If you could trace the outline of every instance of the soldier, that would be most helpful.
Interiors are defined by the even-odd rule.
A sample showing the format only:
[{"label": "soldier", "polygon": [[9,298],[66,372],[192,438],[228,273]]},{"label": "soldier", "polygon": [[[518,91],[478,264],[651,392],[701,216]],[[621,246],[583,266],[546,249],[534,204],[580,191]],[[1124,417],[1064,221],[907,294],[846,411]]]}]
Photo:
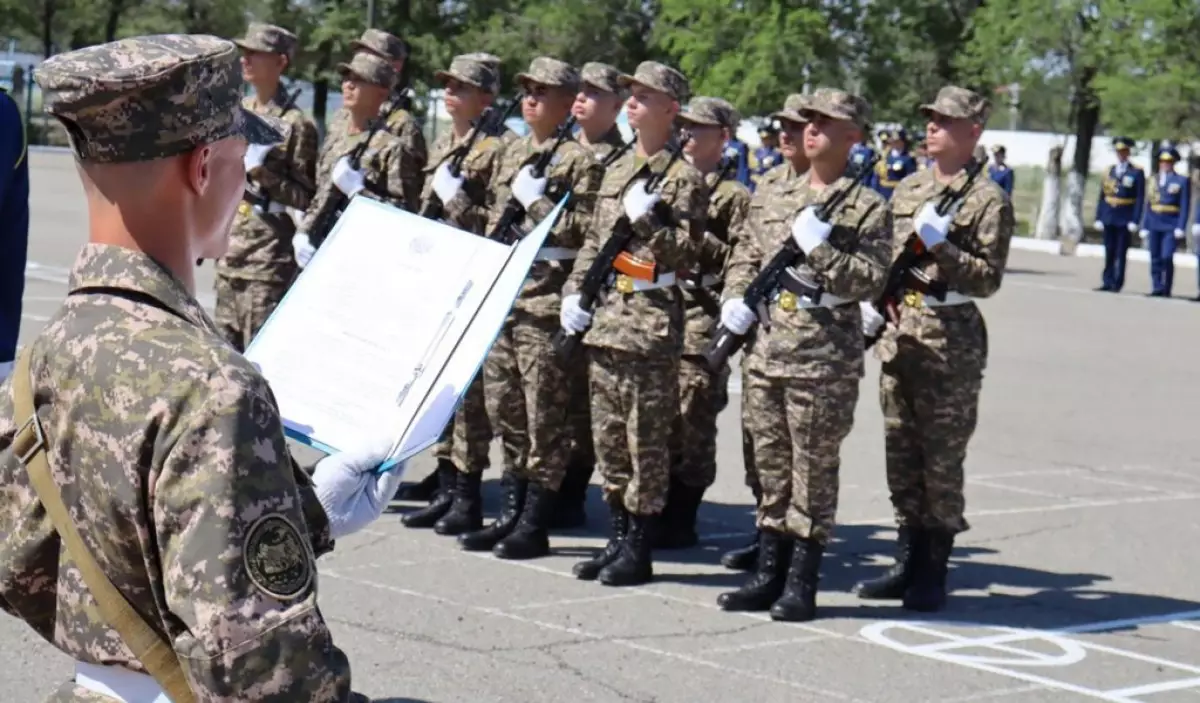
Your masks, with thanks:
[{"label": "soldier", "polygon": [[296,49],[296,35],[281,27],[252,22],[244,37],[233,42],[242,50],[242,76],[255,90],[243,100],[243,107],[256,113],[282,119],[288,127],[285,143],[272,148],[252,146],[247,151],[245,165],[248,187],[233,222],[228,251],[216,265],[216,301],[214,317],[228,343],[243,352],[284,296],[298,272],[292,244],[296,226],[286,209],[304,210],[313,198],[318,141],[317,128],[289,98],[279,79],[290,64]]},{"label": "soldier", "polygon": [[[754,425],[755,462],[762,485],[762,500],[758,511],[759,553],[756,571],[741,589],[720,595],[717,603],[725,610],[770,610],[771,619],[789,621],[813,620],[820,563],[833,529],[837,507],[840,446],[853,425],[859,382],[864,372],[859,301],[874,300],[884,284],[890,249],[890,222],[885,201],[876,192],[846,176],[853,145],[860,140],[871,115],[868,102],[844,91],[822,88],[807,100],[804,149],[812,164],[791,198],[772,198],[731,253],[721,323],[737,334],[745,334],[757,316],[740,297],[763,264],[777,253],[781,241],[790,235],[805,255],[795,268],[800,277],[817,282],[826,291],[814,302],[811,293],[785,274],[780,292],[771,309],[771,328],[760,328],[752,353],[746,359],[749,384],[742,392]],[[817,208],[836,193],[850,189],[845,199],[823,222]]]},{"label": "soldier", "polygon": [[[760,221],[772,202],[794,200],[798,197],[801,178],[809,169],[810,163],[803,147],[803,135],[806,125],[805,109],[807,96],[800,94],[790,94],[786,100],[783,109],[770,117],[781,125],[779,133],[780,150],[784,162],[763,175],[751,201],[747,224]],[[748,409],[743,401],[742,441],[745,483],[750,488],[757,507],[761,504],[762,492],[755,461],[752,431],[755,421],[748,414]],[[749,543],[725,553],[721,559],[722,564],[733,570],[747,571],[755,567],[758,557],[759,535],[757,529]],[[753,233],[744,225],[731,231],[730,247],[736,248],[739,240]],[[743,358],[749,355],[754,344],[755,331],[751,330],[743,347]],[[742,389],[749,387],[748,367],[742,362]]]},{"label": "soldier", "polygon": [[[938,216],[933,204],[947,193],[962,190],[969,179],[965,170],[992,108],[983,96],[956,86],[941,88],[934,102],[920,108],[927,119],[927,144],[935,166],[903,180],[891,199],[894,235],[893,257],[898,256],[914,235],[930,254],[921,266],[926,274],[949,285],[949,292],[942,303],[912,290],[906,295],[895,324],[890,324],[874,350],[882,362],[880,396],[884,419],[888,487],[899,524],[897,563],[881,578],[857,584],[856,590],[862,599],[902,599],[906,608],[919,611],[937,611],[945,603],[947,566],[955,535],[969,528],[964,516],[963,469],[968,444],[976,426],[979,396],[988,350],[985,322],[972,298],[988,298],[1000,288],[1015,223],[1011,201],[996,184],[981,175],[970,184],[957,211]],[[884,319],[868,313],[863,332],[874,335]]]},{"label": "soldier", "polygon": [[914,159],[908,152],[908,140],[906,131],[902,128],[891,130],[883,130],[880,134],[881,138],[885,143],[886,155],[877,162],[875,174],[871,185],[886,199],[890,198],[894,189],[903,178],[917,171],[917,165]]},{"label": "soldier", "polygon": [[[566,193],[572,194],[568,205],[551,230],[485,366],[487,413],[505,445],[519,445],[519,463],[504,474],[502,514],[491,526],[459,537],[463,548],[474,551],[490,549],[503,559],[529,559],[549,554],[548,531],[553,518],[557,493],[565,475],[570,449],[568,419],[569,391],[566,368],[551,343],[558,326],[561,291],[590,222],[596,195],[604,170],[587,148],[568,138],[557,145],[558,132],[568,118],[580,84],[579,72],[567,63],[547,56],[533,59],[528,72],[515,76],[525,92],[521,112],[531,131],[504,149],[491,185],[496,201],[488,225],[489,236],[516,238],[545,218]],[[499,230],[501,219],[511,200],[517,201],[526,213],[511,233]],[[540,177],[532,171],[532,163],[554,148],[547,168]]]},{"label": "soldier", "polygon": [[865,135],[863,139],[853,147],[850,157],[851,161],[856,167],[866,163],[875,156],[875,151],[869,143],[869,137]]},{"label": "soldier", "polygon": [[1003,145],[995,145],[992,149],[993,159],[993,163],[988,165],[988,176],[1002,188],[1011,199],[1014,186],[1014,174],[1011,168],[1009,168],[1005,162],[1006,150]]},{"label": "soldier", "polygon": [[[596,206],[596,214],[564,293],[560,322],[567,333],[580,334],[592,326],[583,342],[589,367],[592,424],[598,467],[604,479],[603,495],[611,511],[609,544],[594,558],[575,565],[574,572],[582,580],[598,579],[606,585],[639,585],[652,579],[653,526],[665,503],[670,473],[670,435],[678,408],[679,360],[682,348],[683,307],[674,272],[695,267],[702,239],[708,196],[701,174],[683,159],[672,159],[673,123],[688,95],[688,80],[675,69],[649,60],[640,64],[633,75],[621,75],[621,85],[632,87],[627,109],[631,126],[637,133],[635,149],[622,155],[606,170]],[[581,308],[578,290],[601,247],[626,222],[635,234],[614,267],[616,286],[600,293],[594,314]],[[645,179],[652,174],[663,174],[661,189],[647,193]],[[670,216],[655,205],[662,202]]]},{"label": "soldier", "polygon": [[1095,290],[1102,292],[1119,292],[1124,284],[1126,261],[1131,236],[1137,232],[1142,218],[1145,190],[1145,177],[1141,168],[1128,160],[1134,140],[1123,137],[1117,137],[1112,141],[1118,160],[1109,170],[1102,182],[1097,204],[1094,229],[1104,235],[1105,261],[1102,277],[1102,285]]},{"label": "soldier", "polygon": [[[291,701],[366,701],[351,690],[351,669],[320,614],[315,559],[378,516],[401,471],[377,472],[391,442],[323,458],[311,479],[290,457],[273,392],[259,372],[227,343],[195,297],[194,264],[197,257],[220,258],[245,180],[241,162],[248,145],[268,146],[283,139],[281,121],[243,108],[237,47],[212,36],[162,35],[127,39],[52,56],[35,70],[47,109],[69,132],[88,207],[89,238],[72,267],[67,301],[19,357],[15,374],[0,390],[0,606],[75,660],[75,676],[50,697],[57,701],[235,700],[257,691]],[[151,640],[129,636],[140,624]]]},{"label": "soldier", "polygon": [[728,404],[729,367],[714,375],[708,369],[703,354],[711,340],[711,333],[720,315],[721,280],[730,248],[732,233],[741,229],[748,213],[751,194],[744,185],[730,177],[736,162],[727,157],[723,166],[723,144],[736,129],[741,117],[730,103],[720,98],[696,97],[679,117],[693,135],[685,149],[693,166],[703,174],[710,198],[706,220],[707,225],[695,269],[681,273],[680,285],[683,290],[685,330],[679,380],[680,396],[676,428],[668,498],[655,547],[666,549],[679,549],[694,546],[698,541],[695,524],[704,493],[715,482],[717,417]]},{"label": "soldier", "polygon": [[[452,120],[451,128],[435,143],[426,171],[423,212],[438,210],[433,215],[462,230],[484,236],[495,199],[488,187],[494,174],[502,148],[499,138],[484,134],[475,137],[473,123],[493,104],[498,88],[498,76],[490,64],[460,54],[454,58],[448,70],[438,71],[435,76],[445,89],[445,107]],[[468,388],[462,402],[433,452],[438,464],[439,491],[428,506],[405,515],[401,521],[410,528],[434,528],[439,535],[457,535],[478,530],[483,526],[480,487],[482,474],[490,465],[489,451],[493,433],[487,414],[482,373]],[[469,142],[471,151],[463,157],[461,172],[456,176],[449,170],[450,158],[462,155]]]},{"label": "soldier", "polygon": [[[476,61],[487,66],[496,74],[497,92],[502,78],[501,68],[501,60],[496,55],[484,52],[475,52],[463,55],[469,60]],[[492,136],[498,137],[502,146],[506,148],[521,136],[505,124],[496,124]]]},{"label": "soldier", "polygon": [[27,142],[21,113],[15,101],[0,88],[0,169],[0,249],[4,254],[0,259],[0,382],[11,373],[19,336],[29,234],[29,174],[27,154]]},{"label": "soldier", "polygon": [[759,135],[761,143],[760,147],[755,150],[751,166],[752,170],[753,181],[756,187],[759,179],[769,171],[782,163],[783,157],[780,150],[779,126],[770,120],[759,129]]},{"label": "soldier", "polygon": [[1163,144],[1158,153],[1158,172],[1151,184],[1149,196],[1149,205],[1144,211],[1141,224],[1140,236],[1149,251],[1152,290],[1148,297],[1170,297],[1173,284],[1174,263],[1173,258],[1178,241],[1184,238],[1189,218],[1190,177],[1174,172],[1175,163],[1179,160],[1179,153],[1171,144]]}]

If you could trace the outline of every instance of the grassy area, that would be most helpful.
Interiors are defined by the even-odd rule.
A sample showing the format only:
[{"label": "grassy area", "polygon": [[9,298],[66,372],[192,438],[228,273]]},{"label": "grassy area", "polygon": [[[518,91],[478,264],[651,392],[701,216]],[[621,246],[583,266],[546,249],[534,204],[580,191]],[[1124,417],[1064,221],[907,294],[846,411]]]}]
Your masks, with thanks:
[{"label": "grassy area", "polygon": [[[1042,190],[1045,171],[1042,167],[1023,166],[1014,168],[1014,191],[1012,197],[1018,236],[1032,236],[1038,213],[1041,206]],[[1101,241],[1101,236],[1090,228],[1096,206],[1101,177],[1096,174],[1090,174],[1085,189],[1083,207],[1083,217],[1085,229],[1085,241]],[[1065,198],[1065,176],[1063,189]]]}]

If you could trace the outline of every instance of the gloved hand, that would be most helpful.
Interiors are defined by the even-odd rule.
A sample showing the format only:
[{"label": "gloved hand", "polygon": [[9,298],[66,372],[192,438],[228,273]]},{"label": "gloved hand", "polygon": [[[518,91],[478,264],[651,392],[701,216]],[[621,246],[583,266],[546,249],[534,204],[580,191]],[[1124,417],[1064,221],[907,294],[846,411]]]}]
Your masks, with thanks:
[{"label": "gloved hand", "polygon": [[271,145],[261,145],[249,144],[244,156],[244,167],[246,172],[249,173],[254,169],[262,166],[268,153],[272,147]]},{"label": "gloved hand", "polygon": [[721,325],[735,334],[744,335],[757,320],[757,316],[746,304],[742,298],[734,298],[724,302],[721,309]]},{"label": "gloved hand", "polygon": [[1139,237],[1143,240],[1147,239],[1149,232],[1147,229],[1141,229],[1139,232]]},{"label": "gloved hand", "polygon": [[818,219],[814,207],[809,206],[802,210],[792,223],[791,232],[793,238],[807,256],[811,251],[827,240],[832,230],[833,226]]},{"label": "gloved hand", "polygon": [[544,193],[547,182],[547,177],[535,178],[530,165],[526,165],[519,171],[512,184],[512,196],[527,209],[535,202],[541,198]]},{"label": "gloved hand", "polygon": [[8,361],[6,362],[0,362],[0,383],[2,383],[12,374],[15,365],[15,361]]},{"label": "gloved hand", "polygon": [[926,203],[918,213],[914,221],[915,230],[927,249],[931,249],[938,244],[945,241],[953,215],[938,216],[933,203]]},{"label": "gloved hand", "polygon": [[1103,224],[1100,220],[1096,220],[1093,224],[1093,227],[1096,232],[1103,232],[1104,228]]},{"label": "gloved hand", "polygon": [[1127,224],[1127,229],[1129,233],[1133,234],[1138,231],[1138,227],[1136,223],[1131,222]]},{"label": "gloved hand", "polygon": [[461,175],[457,177],[450,173],[449,162],[442,162],[434,172],[432,188],[443,204],[448,203],[460,192],[465,178]]},{"label": "gloved hand", "polygon": [[333,184],[348,197],[353,197],[365,187],[365,179],[362,172],[353,169],[350,165],[348,157],[342,156],[335,164],[331,173]]},{"label": "gloved hand", "polygon": [[872,304],[865,301],[859,302],[862,319],[862,328],[864,336],[871,337],[875,335],[879,329],[883,327],[886,322],[886,318],[878,312]]},{"label": "gloved hand", "polygon": [[1174,235],[1175,239],[1183,239],[1185,235],[1184,229],[1179,228],[1174,229]]},{"label": "gloved hand", "polygon": [[358,448],[330,455],[318,462],[312,477],[316,494],[329,519],[332,537],[337,539],[357,532],[378,518],[394,495],[404,472],[405,465],[401,463],[384,473],[376,471],[386,459],[393,445],[393,439],[381,437]]},{"label": "gloved hand", "polygon": [[580,294],[567,295],[563,300],[560,313],[560,323],[563,329],[575,334],[583,332],[591,324],[592,314],[582,309],[579,303]]},{"label": "gloved hand", "polygon": [[303,232],[297,232],[292,239],[292,244],[296,261],[301,268],[306,267],[315,253],[315,249],[312,244],[309,235]]},{"label": "gloved hand", "polygon": [[660,199],[659,193],[647,193],[645,180],[640,179],[632,184],[626,192],[623,198],[623,204],[625,213],[631,222],[636,222],[649,213]]}]

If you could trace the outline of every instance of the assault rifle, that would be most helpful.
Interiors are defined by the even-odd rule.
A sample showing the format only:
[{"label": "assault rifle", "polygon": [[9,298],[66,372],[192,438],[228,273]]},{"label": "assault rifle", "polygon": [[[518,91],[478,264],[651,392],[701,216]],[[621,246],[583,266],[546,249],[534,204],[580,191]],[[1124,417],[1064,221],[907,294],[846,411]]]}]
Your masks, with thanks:
[{"label": "assault rifle", "polygon": [[[520,238],[520,233],[515,230],[517,225],[526,216],[526,209],[515,196],[511,196],[496,226],[488,235],[489,239],[506,244],[511,244]],[[557,129],[555,141],[551,147],[541,153],[531,166],[531,175],[536,179],[543,178],[558,148],[571,136],[576,120],[575,116],[571,116]]]},{"label": "assault rifle", "polygon": [[[766,304],[780,287],[783,277],[788,277],[793,287],[799,289],[815,304],[819,303],[825,288],[815,281],[811,281],[790,269],[804,259],[804,253],[790,233],[782,247],[762,268],[747,288],[743,296],[743,302],[754,311],[764,328],[769,329],[769,316]],[[744,343],[746,335],[733,333],[718,322],[711,342],[704,354],[709,369],[714,373],[719,373],[729,359]],[[879,157],[875,156],[856,169],[851,183],[818,206],[815,218],[823,222],[828,222],[839,206],[863,181],[871,172],[873,166]]]},{"label": "assault rifle", "polygon": [[[623,213],[614,224],[613,233],[603,245],[586,273],[579,291],[579,305],[584,311],[592,312],[600,293],[607,287],[612,276],[615,261],[633,239],[635,233],[628,216]],[[681,156],[684,147],[691,137],[686,131],[675,147],[667,164],[662,170],[651,174],[645,185],[646,193],[652,193],[660,187],[667,174]],[[562,359],[568,359],[573,355],[583,334],[576,335],[560,328],[551,342]],[[671,222],[674,218],[670,208],[660,200],[654,205],[653,212],[662,222]]]},{"label": "assault rifle", "polygon": [[[720,313],[720,304],[711,291],[702,286],[703,275],[699,272],[681,279],[690,283],[691,287],[686,289],[690,293],[707,315],[719,317]],[[716,185],[732,177],[738,164],[736,155],[730,156],[726,155],[722,160],[718,171]]]},{"label": "assault rifle", "polygon": [[[926,261],[930,255],[918,233],[914,231],[909,237],[903,249],[889,270],[884,289],[873,305],[877,312],[887,318],[898,319],[898,307],[906,291],[913,291],[930,296],[939,301],[944,301],[948,292],[948,286],[945,281],[932,279],[920,269],[920,265]],[[935,205],[935,211],[941,218],[956,211],[984,167],[986,160],[971,159],[966,168],[967,179],[961,188],[945,191]],[[864,338],[864,349],[870,349],[882,336],[886,325],[881,325],[875,334]]]},{"label": "assault rifle", "polygon": [[[502,114],[495,106],[487,108],[476,121],[468,139],[448,160],[448,169],[451,175],[457,178],[461,172],[462,166],[476,141],[481,135],[495,136],[496,124],[502,127],[520,101],[514,99]],[[438,220],[443,217],[445,205],[435,191],[431,189],[429,199],[419,214],[425,218]]]}]

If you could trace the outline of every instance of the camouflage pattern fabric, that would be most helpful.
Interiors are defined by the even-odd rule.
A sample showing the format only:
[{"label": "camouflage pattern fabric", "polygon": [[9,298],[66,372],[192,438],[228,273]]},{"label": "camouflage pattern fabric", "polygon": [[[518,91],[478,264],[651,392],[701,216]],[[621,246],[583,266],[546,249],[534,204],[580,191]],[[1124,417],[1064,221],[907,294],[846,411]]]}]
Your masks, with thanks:
[{"label": "camouflage pattern fabric", "polygon": [[282,300],[294,279],[290,278],[277,281],[262,281],[244,278],[217,275],[215,279],[216,301],[213,318],[223,338],[239,352],[244,352]]},{"label": "camouflage pattern fabric", "polygon": [[643,61],[636,68],[634,73],[622,75],[618,79],[618,84],[623,88],[628,88],[635,84],[644,86],[658,92],[663,93],[682,104],[687,102],[690,95],[690,88],[689,83],[685,76],[676,69],[661,63],[652,61]]},{"label": "camouflage pattern fabric", "polygon": [[[373,134],[360,162],[360,169],[366,181],[375,185],[388,195],[382,196],[368,188],[361,193],[362,197],[369,197],[411,211],[417,210],[417,202],[408,199],[403,174],[410,166],[406,161],[406,156],[395,137],[382,129]],[[363,131],[352,134],[346,132],[327,139],[322,148],[318,166],[318,186],[316,194],[300,226],[300,231],[315,235],[311,230],[324,203],[337,189],[332,180],[332,169],[339,159],[352,153],[361,142],[367,138],[369,131]]]},{"label": "camouflage pattern fabric", "polygon": [[624,146],[626,142],[619,128],[614,124],[603,136],[594,143],[589,143],[585,146],[590,150],[597,161],[602,162],[606,160],[613,151]]},{"label": "camouflage pattern fabric", "polygon": [[[968,444],[976,425],[979,395],[987,359],[987,330],[981,313],[974,303],[931,307],[918,295],[909,295],[901,308],[898,325],[889,324],[874,351],[883,363],[879,394],[884,415],[888,483],[899,523],[960,532],[969,528],[964,518],[963,469]],[[953,220],[946,242],[933,249],[922,269],[932,277],[946,281],[951,290],[975,298],[988,298],[1000,289],[1014,226],[1013,208],[1001,187],[982,175],[976,179]],[[948,189],[961,189],[967,179],[964,171],[946,187],[935,180],[932,169],[911,175],[898,185],[891,202],[894,229],[893,257],[898,255],[914,230],[913,219],[924,203],[939,198]]]},{"label": "camouflage pattern fabric", "polygon": [[600,90],[620,96],[624,91],[619,79],[622,74],[616,67],[600,62],[587,62],[581,67],[580,74],[581,81]]},{"label": "camouflage pattern fabric", "polygon": [[294,33],[280,26],[257,22],[251,22],[248,26],[245,36],[232,40],[235,45],[244,50],[266,53],[281,54],[293,60],[298,43],[298,38]]},{"label": "camouflage pattern fabric", "polygon": [[459,407],[455,412],[451,435],[451,459],[456,467],[464,473],[481,473],[490,467],[490,445],[494,435],[488,416],[485,392],[485,380],[482,374],[477,376],[469,387]]},{"label": "camouflage pattern fabric", "polygon": [[453,461],[453,441],[454,421],[453,416],[444,429],[438,440],[433,446],[431,451],[433,457],[437,460],[442,460]]},{"label": "camouflage pattern fabric", "polygon": [[[731,232],[741,229],[748,218],[751,198],[749,190],[742,183],[729,179],[717,182],[717,173],[706,175],[705,179],[711,193],[706,220],[706,230],[699,251],[698,266],[692,271],[697,278],[705,276],[722,277],[731,251]],[[702,355],[711,340],[711,332],[719,320],[719,313],[705,306],[700,295],[686,287],[682,291],[684,306],[685,329],[683,349],[684,355]],[[722,284],[719,279],[715,284],[705,287],[709,298],[720,305]]]}]

